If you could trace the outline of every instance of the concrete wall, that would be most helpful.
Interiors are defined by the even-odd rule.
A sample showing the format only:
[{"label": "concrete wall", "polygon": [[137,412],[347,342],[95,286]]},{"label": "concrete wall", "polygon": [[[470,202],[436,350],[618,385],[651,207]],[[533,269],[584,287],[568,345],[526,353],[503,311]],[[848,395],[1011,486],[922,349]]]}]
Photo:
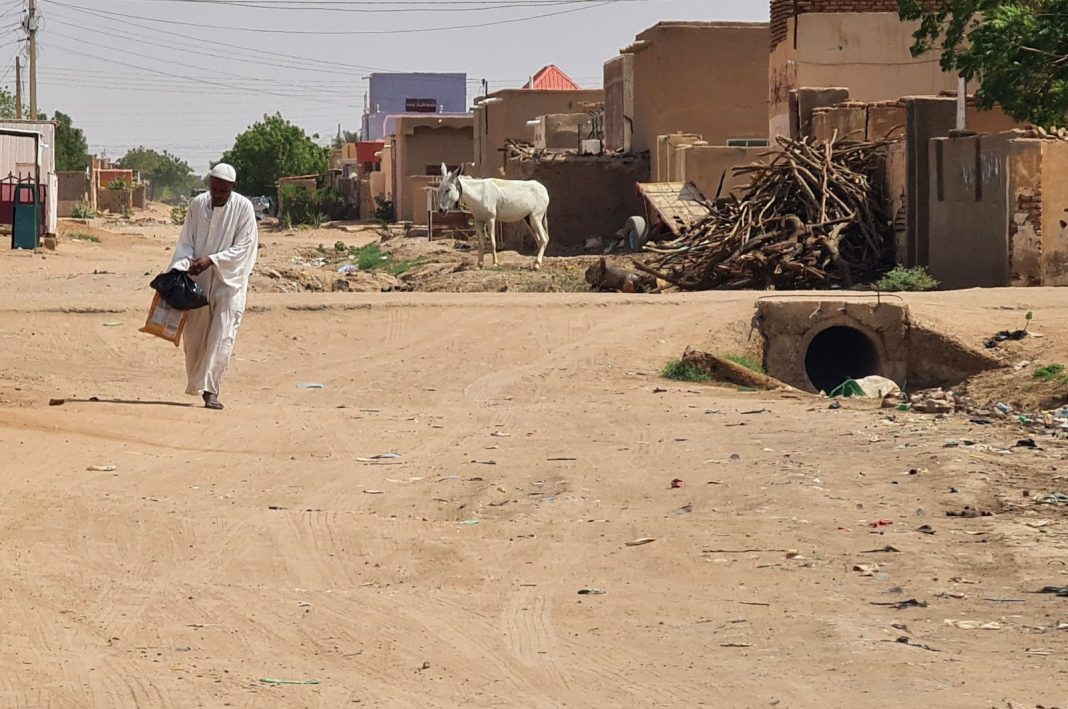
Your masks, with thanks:
[{"label": "concrete wall", "polygon": [[928,268],[932,275],[941,282],[943,288],[998,287],[1008,284],[1008,177],[1007,162],[1009,133],[960,139],[941,138],[933,140],[929,157],[930,183],[930,227],[932,235]]},{"label": "concrete wall", "polygon": [[[535,179],[543,183],[551,196],[548,216],[550,240],[549,253],[580,250],[591,236],[611,237],[621,227],[629,216],[644,214],[644,207],[635,185],[650,171],[647,159],[638,156],[618,157],[549,155],[541,158],[508,160],[506,174],[508,179]],[[521,224],[504,230],[507,248],[518,248],[521,244],[525,250],[533,249],[533,240]]]},{"label": "concrete wall", "polygon": [[[897,99],[902,96],[931,95],[956,88],[956,77],[941,72],[937,53],[913,58],[910,52],[915,24],[899,21],[895,2],[799,2],[799,14],[794,18],[791,1],[773,3],[773,19],[775,39],[769,65],[769,129],[772,137],[790,134],[790,92],[801,87],[840,87],[848,89],[853,99],[869,102]],[[851,12],[832,11],[835,6],[845,8],[886,10]]]},{"label": "concrete wall", "polygon": [[728,139],[767,138],[768,55],[769,29],[764,23],[662,22],[637,35],[636,42],[621,53],[633,55],[634,128],[632,150],[638,152],[655,149],[657,136],[679,132],[699,133],[711,144],[725,145]]},{"label": "concrete wall", "polygon": [[493,93],[474,107],[474,168],[472,174],[479,177],[502,177],[505,170],[506,157],[503,151],[508,138],[533,142],[534,133],[528,122],[544,115],[583,112],[586,104],[604,103],[604,90],[538,90],[509,89]]},{"label": "concrete wall", "polygon": [[673,181],[678,172],[676,168],[677,161],[676,152],[681,148],[687,146],[709,145],[700,135],[676,133],[657,137],[655,154],[655,160],[652,160],[650,182],[668,182]]},{"label": "concrete wall", "polygon": [[574,113],[572,114],[553,114],[540,117],[538,124],[534,126],[534,149],[578,150],[580,138],[585,138],[583,131],[588,125],[591,117],[586,113]]},{"label": "concrete wall", "polygon": [[730,194],[740,195],[749,184],[751,177],[747,175],[734,176],[733,168],[748,165],[759,161],[761,155],[767,152],[767,148],[739,148],[719,146],[684,146],[677,151],[677,171],[670,181],[677,182],[693,182],[709,200],[715,200],[722,179],[723,188],[720,196],[724,197]]},{"label": "concrete wall", "polygon": [[83,204],[88,206],[90,202],[90,181],[86,171],[77,171],[73,172],[63,172],[57,173],[57,215],[64,218],[71,217],[76,206]]},{"label": "concrete wall", "polygon": [[110,212],[116,215],[121,214],[124,209],[133,209],[132,193],[128,191],[118,190],[99,189],[97,195],[97,210],[100,212]]},{"label": "concrete wall", "polygon": [[[911,266],[929,264],[930,224],[930,140],[947,136],[956,125],[956,99],[947,97],[916,97],[902,99],[906,109],[906,157],[907,167],[906,230],[905,250],[897,255],[901,263]],[[1000,111],[980,112],[973,106],[968,107],[966,119],[969,125],[994,132],[1008,130],[1017,125]]]},{"label": "concrete wall", "polygon": [[[1042,286],[1068,286],[1068,152],[1068,143],[1057,141],[1045,141],[1040,185],[1042,205],[1041,258],[1041,274]],[[1018,170],[1010,165],[1013,175],[1018,174]],[[1013,222],[1018,221],[1014,213]],[[1017,196],[1017,205],[1021,201]]]},{"label": "concrete wall", "polygon": [[392,153],[395,197],[398,221],[412,221],[417,218],[425,220],[425,194],[423,189],[429,171],[440,178],[440,164],[443,162],[452,167],[468,163],[473,152],[473,123],[471,117],[442,117],[430,115],[421,117],[405,116],[398,120],[396,133],[391,139],[394,152]]},{"label": "concrete wall", "polygon": [[1038,139],[1018,131],[1003,133],[931,140],[931,219],[930,270],[948,288],[1018,286],[1068,286],[1068,225],[1063,218],[1068,210],[1068,141]]},{"label": "concrete wall", "polygon": [[633,80],[634,54],[622,54],[605,63],[603,70],[603,82],[605,94],[605,145],[607,150],[629,152],[632,146],[634,111],[634,85]]}]

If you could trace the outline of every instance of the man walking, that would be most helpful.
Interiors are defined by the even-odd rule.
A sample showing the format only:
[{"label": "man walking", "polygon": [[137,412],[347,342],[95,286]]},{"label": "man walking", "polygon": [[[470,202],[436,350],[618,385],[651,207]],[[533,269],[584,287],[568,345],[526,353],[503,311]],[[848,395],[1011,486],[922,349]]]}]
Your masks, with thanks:
[{"label": "man walking", "polygon": [[257,257],[258,234],[254,208],[250,200],[234,192],[237,171],[231,166],[220,162],[210,170],[210,190],[192,199],[170,269],[188,272],[207,294],[209,306],[189,311],[183,335],[188,383],[186,394],[203,396],[205,407],[216,410],[224,409],[218,398],[222,377],[232,352],[245,307],[249,278]]}]

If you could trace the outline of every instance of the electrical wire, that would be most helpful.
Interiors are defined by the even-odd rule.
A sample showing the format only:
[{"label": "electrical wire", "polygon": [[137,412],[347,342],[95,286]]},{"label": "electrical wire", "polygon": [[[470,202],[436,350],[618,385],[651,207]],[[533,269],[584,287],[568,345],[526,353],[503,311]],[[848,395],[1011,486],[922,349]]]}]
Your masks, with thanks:
[{"label": "electrical wire", "polygon": [[[173,20],[165,20],[129,14],[104,11],[98,12],[121,19],[136,19],[174,25],[194,27],[201,29],[207,29],[266,34],[339,36],[397,35],[456,30],[466,30],[520,23],[540,19],[565,15],[632,0],[598,0],[587,3],[580,7],[528,16],[470,24],[439,27],[381,30],[305,30],[234,27],[225,27]],[[54,0],[47,0],[48,4],[78,10],[84,10],[88,8]]]}]

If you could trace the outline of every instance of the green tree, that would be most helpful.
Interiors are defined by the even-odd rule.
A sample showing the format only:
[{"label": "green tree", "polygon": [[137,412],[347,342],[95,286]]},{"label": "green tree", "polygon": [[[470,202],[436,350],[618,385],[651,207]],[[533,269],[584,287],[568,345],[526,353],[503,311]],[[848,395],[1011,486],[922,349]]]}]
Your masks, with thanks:
[{"label": "green tree", "polygon": [[332,148],[336,149],[341,147],[347,143],[354,143],[360,141],[360,133],[357,131],[350,131],[344,130],[332,140]]},{"label": "green tree", "polygon": [[233,147],[224,153],[220,161],[231,164],[237,172],[240,192],[250,195],[276,195],[276,181],[281,177],[323,173],[329,167],[328,149],[318,145],[299,127],[285,120],[279,113],[257,122],[236,138]]},{"label": "green tree", "polygon": [[1068,0],[898,0],[902,20],[920,21],[914,36],[913,55],[917,56],[933,51],[941,51],[941,65],[944,70],[978,82],[976,97],[980,107],[988,109],[998,104],[1012,118],[1045,126],[1063,125],[1068,106]]},{"label": "green tree", "polygon": [[187,162],[170,153],[165,150],[161,152],[141,146],[130,150],[116,163],[120,167],[140,172],[142,178],[151,182],[153,198],[163,200],[186,194],[201,182],[200,178],[192,173],[192,169]]},{"label": "green tree", "polygon": [[17,114],[15,97],[11,93],[4,89],[0,88],[0,119],[7,120],[15,119]]},{"label": "green tree", "polygon": [[56,111],[52,120],[56,122],[55,135],[55,158],[57,171],[77,171],[84,170],[89,166],[88,143],[82,130],[73,126],[72,118],[64,113]]}]

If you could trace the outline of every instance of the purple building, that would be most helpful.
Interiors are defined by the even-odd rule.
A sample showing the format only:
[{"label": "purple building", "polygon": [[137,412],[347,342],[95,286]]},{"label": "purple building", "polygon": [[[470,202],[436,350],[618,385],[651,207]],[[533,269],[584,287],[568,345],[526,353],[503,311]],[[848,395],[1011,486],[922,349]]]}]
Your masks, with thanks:
[{"label": "purple building", "polygon": [[362,139],[366,141],[381,141],[387,134],[386,122],[389,117],[400,115],[417,115],[429,113],[450,114],[464,114],[468,113],[467,98],[467,77],[465,73],[372,73],[369,79],[369,92],[366,102],[362,128]]}]

